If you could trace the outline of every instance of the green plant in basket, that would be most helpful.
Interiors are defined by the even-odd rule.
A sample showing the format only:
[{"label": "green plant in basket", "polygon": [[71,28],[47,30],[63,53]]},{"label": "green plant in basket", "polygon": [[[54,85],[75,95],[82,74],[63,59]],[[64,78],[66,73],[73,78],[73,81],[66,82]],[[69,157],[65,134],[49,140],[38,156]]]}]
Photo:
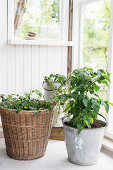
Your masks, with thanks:
[{"label": "green plant in basket", "polygon": [[72,115],[71,119],[66,123],[70,126],[77,128],[79,133],[85,128],[91,128],[93,125],[94,127],[94,120],[97,119],[98,114],[100,109],[100,106],[103,105],[107,113],[109,110],[109,104],[113,105],[107,100],[102,100],[99,95],[99,92],[101,89],[102,84],[104,84],[109,87],[110,79],[110,75],[108,71],[101,69],[95,71],[94,72],[92,68],[89,68],[85,67],[80,69],[75,69],[71,74],[71,75],[68,80],[70,85],[69,92],[69,94],[64,93],[64,94],[58,96],[58,98],[61,102],[65,104],[65,108],[64,113],[65,111],[68,115]]},{"label": "green plant in basket", "polygon": [[17,94],[4,95],[0,96],[2,97],[2,101],[0,105],[1,106],[8,109],[16,109],[17,114],[20,110],[34,111],[34,115],[37,116],[37,110],[40,114],[41,110],[47,109],[51,111],[52,111],[53,107],[53,104],[49,101],[41,100],[42,96],[42,93],[40,91],[36,90],[32,90],[27,93],[23,93],[25,94],[23,96],[18,95],[20,94],[15,95]]}]

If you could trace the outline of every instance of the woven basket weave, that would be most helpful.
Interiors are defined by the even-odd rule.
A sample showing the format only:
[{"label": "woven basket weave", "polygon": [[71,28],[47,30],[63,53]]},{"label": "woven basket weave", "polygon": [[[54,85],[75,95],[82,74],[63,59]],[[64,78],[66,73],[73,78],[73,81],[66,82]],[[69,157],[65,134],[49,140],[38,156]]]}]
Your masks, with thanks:
[{"label": "woven basket weave", "polygon": [[7,155],[15,159],[20,160],[30,160],[38,158],[43,156],[45,153],[48,141],[49,136],[50,136],[52,125],[53,115],[53,111],[51,112],[47,110],[42,110],[41,112],[37,117],[35,116],[34,115],[32,111],[21,111],[17,114],[15,110],[11,109],[7,109],[0,107],[0,109],[2,121],[3,130],[5,139]]}]

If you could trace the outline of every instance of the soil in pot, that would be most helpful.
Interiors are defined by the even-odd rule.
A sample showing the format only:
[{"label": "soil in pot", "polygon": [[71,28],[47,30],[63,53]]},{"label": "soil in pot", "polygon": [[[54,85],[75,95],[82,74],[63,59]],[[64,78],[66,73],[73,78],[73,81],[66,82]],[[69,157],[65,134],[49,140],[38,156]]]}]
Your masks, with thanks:
[{"label": "soil in pot", "polygon": [[[106,123],[100,120],[94,120],[93,124],[91,124],[91,128],[99,128],[107,126],[106,125]],[[68,126],[74,127],[72,126],[70,126],[72,125],[68,122],[63,123]],[[84,127],[87,129],[88,129],[88,127]]]}]

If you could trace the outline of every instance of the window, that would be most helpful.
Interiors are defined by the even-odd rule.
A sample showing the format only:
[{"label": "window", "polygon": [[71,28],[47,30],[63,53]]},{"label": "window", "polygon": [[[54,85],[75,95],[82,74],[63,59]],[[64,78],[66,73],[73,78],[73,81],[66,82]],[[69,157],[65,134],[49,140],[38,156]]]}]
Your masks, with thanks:
[{"label": "window", "polygon": [[27,36],[29,31],[31,32],[31,31],[36,33],[36,37],[41,38],[50,38],[61,39],[61,30],[62,20],[62,16],[60,16],[60,7],[61,5],[60,0],[29,0],[27,1],[15,0],[15,14],[14,12],[15,18],[14,24],[15,32],[15,36],[20,37],[25,37]]},{"label": "window", "polygon": [[[74,46],[73,55],[74,67],[81,67],[86,66],[91,67],[95,70],[101,68],[106,69],[110,72],[111,76],[111,82],[110,89],[108,89],[103,86],[101,91],[100,94],[103,99],[109,99],[113,104],[113,1],[111,0],[83,0],[79,1],[77,0],[74,4],[74,8],[76,8],[76,11],[74,11],[74,21],[73,19],[74,25],[74,36],[75,42],[73,43],[77,45]],[[111,106],[108,114],[107,115],[104,109],[105,108],[101,108],[100,112],[106,116],[108,120],[108,127],[105,134],[111,138],[113,138],[113,107]],[[110,7],[111,9],[111,14],[110,11]],[[75,43],[78,42],[78,44]],[[78,17],[79,19],[76,18]]]},{"label": "window", "polygon": [[[108,0],[99,0],[91,3],[88,3],[82,6],[82,12],[81,33],[82,31],[81,44],[82,44],[81,49],[81,66],[85,66],[93,68],[95,70],[100,68],[107,69],[108,69],[108,55],[109,37],[110,18],[110,1]],[[103,86],[101,89],[100,96],[105,100],[107,100],[107,92],[108,88],[107,87],[103,85]],[[104,107],[101,107],[100,113],[106,116],[106,113]]]},{"label": "window", "polygon": [[83,6],[83,14],[82,14],[84,19],[83,20],[83,60],[83,65],[91,67],[95,69],[102,68],[107,69],[108,65],[108,53],[109,37],[110,11],[110,1],[108,0],[101,0]]},{"label": "window", "polygon": [[69,0],[8,0],[8,40],[18,40],[18,41],[22,39],[25,40],[49,40],[47,41],[53,40],[64,41],[68,41],[68,21],[69,13],[68,15],[69,7]]},{"label": "window", "polygon": [[[108,61],[109,71],[111,75],[111,83],[110,88],[108,92],[108,96],[111,103],[112,102],[113,104],[113,1],[111,0],[111,4],[110,17],[110,30],[109,45],[109,56]],[[111,105],[110,108],[108,116],[108,124],[109,122],[108,127],[106,133],[107,136],[113,139],[113,108]]]}]

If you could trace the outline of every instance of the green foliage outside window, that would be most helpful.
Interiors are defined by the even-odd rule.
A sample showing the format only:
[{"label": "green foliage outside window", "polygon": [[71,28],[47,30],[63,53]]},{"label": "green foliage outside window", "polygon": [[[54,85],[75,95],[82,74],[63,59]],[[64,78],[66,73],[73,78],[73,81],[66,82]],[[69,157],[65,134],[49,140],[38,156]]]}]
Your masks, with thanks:
[{"label": "green foliage outside window", "polygon": [[[19,35],[17,36],[23,37],[27,36],[28,31],[32,31],[37,33],[37,37],[40,37],[40,31],[42,26],[44,25],[48,25],[53,21],[51,20],[55,20],[57,26],[59,23],[59,9],[60,5],[59,0],[52,0],[54,1],[48,0],[40,0],[40,4],[38,1],[39,4],[38,5],[36,4],[34,4],[38,2],[36,2],[34,3],[34,1],[28,0],[26,5],[26,9],[23,17],[19,32]],[[35,6],[37,5],[37,6],[37,10]],[[34,9],[35,7],[35,11]]]},{"label": "green foliage outside window", "polygon": [[[97,5],[98,8],[92,9],[92,12],[91,10],[88,16],[89,7],[90,9],[90,4],[85,8],[84,25],[83,43],[83,47],[84,65],[89,67],[90,64],[90,67],[92,63],[93,68],[102,68],[103,65],[103,68],[107,69],[108,61],[108,54],[109,36],[110,18],[110,1],[108,0],[103,0],[103,2],[94,2],[94,4],[92,4],[92,7]],[[95,66],[93,61],[93,60],[95,61]],[[86,64],[90,63],[89,64],[89,65]]]}]

